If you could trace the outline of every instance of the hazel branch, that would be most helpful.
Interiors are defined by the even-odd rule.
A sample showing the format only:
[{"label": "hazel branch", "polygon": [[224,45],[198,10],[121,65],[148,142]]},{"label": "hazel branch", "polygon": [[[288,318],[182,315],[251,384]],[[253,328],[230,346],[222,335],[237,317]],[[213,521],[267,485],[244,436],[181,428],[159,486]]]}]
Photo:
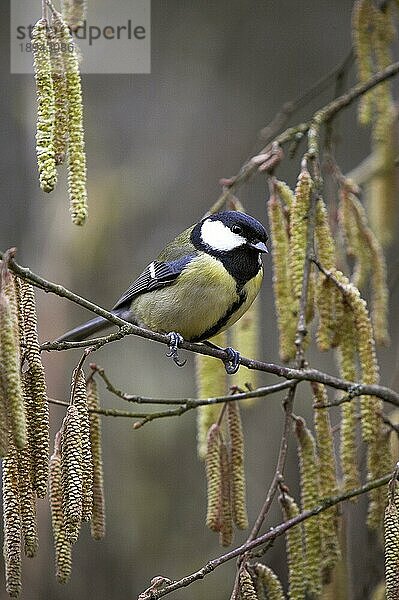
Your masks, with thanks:
[{"label": "hazel branch", "polygon": [[[381,71],[377,73],[367,81],[356,85],[340,96],[316,112],[308,122],[301,123],[294,127],[289,128],[273,139],[273,143],[283,145],[292,141],[299,137],[306,135],[315,120],[320,124],[329,122],[339,111],[348,106],[355,100],[380,83],[396,75],[399,71],[399,61],[390,65]],[[231,178],[226,182],[222,193],[210,209],[209,213],[214,213],[220,211],[231,193],[234,193],[258,171],[258,164],[251,159],[241,167],[237,175]],[[270,142],[256,154],[265,154],[269,152],[271,148],[271,142]]]},{"label": "hazel branch", "polygon": [[330,497],[325,499],[318,505],[311,509],[303,511],[298,515],[293,518],[283,522],[272,528],[266,533],[249,542],[247,542],[227,553],[210,561],[199,570],[177,581],[174,581],[163,588],[155,591],[149,590],[140,596],[143,600],[156,600],[172,592],[187,586],[198,580],[202,579],[224,563],[264,544],[269,543],[282,535],[289,529],[310,518],[319,514],[343,501],[366,493],[387,484],[392,479],[392,473],[388,473],[383,477],[373,480],[358,488],[339,495]]},{"label": "hazel branch", "polygon": [[[355,396],[366,395],[375,396],[395,406],[399,406],[399,393],[387,387],[375,384],[364,384],[345,380],[316,369],[301,369],[282,366],[274,363],[269,363],[252,359],[241,357],[240,363],[248,368],[266,372],[293,381],[314,381],[344,391],[356,391]],[[105,318],[121,328],[119,332],[120,336],[135,335],[168,345],[170,340],[167,335],[156,333],[131,324],[117,317],[110,312],[70,291],[66,288],[60,285],[52,283],[34,273],[28,268],[19,266],[14,260],[10,260],[9,267],[16,275],[28,281],[38,288],[65,298]],[[214,357],[225,362],[228,357],[224,349],[185,341],[181,345],[182,349]],[[91,340],[86,345],[96,349],[95,340]],[[110,336],[101,339],[101,345],[104,345]],[[110,341],[116,341],[112,333]],[[74,343],[70,343],[69,348],[75,347]],[[4,254],[0,252],[0,259]],[[313,256],[311,261],[316,262]],[[82,347],[80,342],[77,347]]]}]

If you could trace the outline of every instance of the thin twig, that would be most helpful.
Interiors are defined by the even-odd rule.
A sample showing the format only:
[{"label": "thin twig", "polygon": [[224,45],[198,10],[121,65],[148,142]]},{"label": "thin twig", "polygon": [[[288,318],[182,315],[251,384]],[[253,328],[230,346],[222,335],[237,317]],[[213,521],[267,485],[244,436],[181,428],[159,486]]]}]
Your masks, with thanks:
[{"label": "thin twig", "polygon": [[[101,415],[108,416],[116,417],[139,418],[144,418],[148,415],[145,413],[134,413],[126,411],[110,408],[88,408],[89,412]],[[48,402],[55,405],[67,407],[71,404],[69,402],[56,399],[52,398],[47,398]]]},{"label": "thin twig", "polygon": [[306,105],[330,86],[333,80],[341,81],[343,75],[347,70],[353,60],[353,52],[351,49],[347,55],[340,64],[334,67],[330,72],[323,76],[295,100],[291,101],[285,103],[282,108],[268,125],[262,129],[260,134],[262,139],[268,143],[273,140],[275,136],[279,133],[280,129],[285,126],[288,121],[295,113],[299,109]]},{"label": "thin twig", "polygon": [[[376,74],[365,82],[360,83],[349,89],[346,93],[335,99],[314,114],[310,121],[302,123],[294,127],[289,128],[275,138],[273,142],[281,145],[291,142],[297,136],[305,135],[308,131],[313,121],[317,119],[320,124],[328,122],[334,115],[344,108],[348,106],[356,99],[380,83],[396,75],[399,71],[399,62],[395,62]],[[221,210],[230,193],[234,193],[257,172],[258,167],[250,158],[241,168],[238,174],[230,179],[228,185],[210,209],[209,213],[214,213]],[[256,154],[267,153],[271,147],[270,142]]]},{"label": "thin twig", "polygon": [[130,402],[140,404],[165,404],[169,405],[182,404],[195,408],[199,406],[218,404],[238,400],[245,400],[249,398],[260,398],[277,392],[285,389],[291,386],[293,382],[284,382],[259,388],[246,392],[235,393],[233,398],[231,393],[224,396],[205,398],[201,399],[195,398],[155,398],[129,394],[114,387],[107,375],[105,373],[104,369],[96,365],[91,364],[91,368],[103,379],[107,390],[121,399]]},{"label": "thin twig", "polygon": [[324,499],[320,504],[311,509],[302,512],[293,518],[281,523],[264,534],[251,541],[246,543],[219,557],[209,561],[206,565],[197,571],[177,581],[174,581],[160,590],[143,595],[143,600],[156,600],[172,592],[187,586],[198,580],[202,579],[207,575],[226,562],[233,559],[282,535],[288,530],[298,524],[326,510],[331,507],[351,498],[367,493],[371,490],[382,486],[388,483],[392,477],[392,473],[389,473],[358,488],[339,495]]}]

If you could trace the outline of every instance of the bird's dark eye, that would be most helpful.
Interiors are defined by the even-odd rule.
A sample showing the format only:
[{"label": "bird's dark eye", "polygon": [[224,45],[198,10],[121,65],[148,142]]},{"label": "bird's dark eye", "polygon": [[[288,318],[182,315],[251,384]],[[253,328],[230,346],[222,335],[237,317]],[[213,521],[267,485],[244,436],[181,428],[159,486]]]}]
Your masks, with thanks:
[{"label": "bird's dark eye", "polygon": [[236,234],[242,234],[242,228],[238,225],[234,225],[232,228],[232,232]]}]

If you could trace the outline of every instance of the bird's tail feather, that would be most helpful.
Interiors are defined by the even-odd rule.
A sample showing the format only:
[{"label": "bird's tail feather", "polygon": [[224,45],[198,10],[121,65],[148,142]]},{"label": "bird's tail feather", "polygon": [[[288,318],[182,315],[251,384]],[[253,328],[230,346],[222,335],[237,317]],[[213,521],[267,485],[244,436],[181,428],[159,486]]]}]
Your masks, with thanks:
[{"label": "bird's tail feather", "polygon": [[67,332],[55,340],[57,342],[69,341],[70,342],[81,341],[86,339],[96,333],[103,330],[113,326],[113,324],[105,318],[99,316],[94,318],[83,324],[82,324]]}]

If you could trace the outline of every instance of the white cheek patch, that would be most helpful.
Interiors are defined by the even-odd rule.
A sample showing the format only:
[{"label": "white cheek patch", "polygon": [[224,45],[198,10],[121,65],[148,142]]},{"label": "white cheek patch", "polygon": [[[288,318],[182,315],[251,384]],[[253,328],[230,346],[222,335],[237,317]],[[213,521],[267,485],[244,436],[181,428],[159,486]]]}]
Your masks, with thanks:
[{"label": "white cheek patch", "polygon": [[230,251],[246,243],[246,238],[234,233],[220,221],[207,219],[202,225],[201,230],[201,237],[203,242],[215,250],[222,251]]}]

